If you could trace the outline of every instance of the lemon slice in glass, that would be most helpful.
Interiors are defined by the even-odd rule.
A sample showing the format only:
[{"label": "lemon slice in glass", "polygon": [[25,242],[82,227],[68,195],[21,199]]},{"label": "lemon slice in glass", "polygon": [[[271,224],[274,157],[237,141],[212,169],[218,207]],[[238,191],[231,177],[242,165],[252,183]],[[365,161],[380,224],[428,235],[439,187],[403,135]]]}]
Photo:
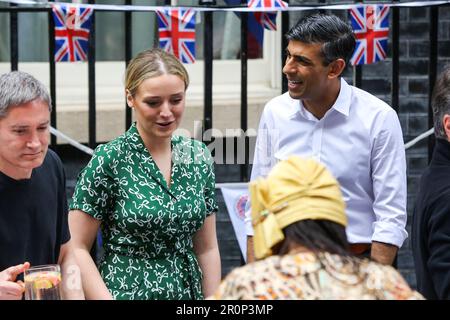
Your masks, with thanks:
[{"label": "lemon slice in glass", "polygon": [[39,278],[34,281],[33,285],[35,289],[48,289],[53,287],[53,282],[46,278]]}]

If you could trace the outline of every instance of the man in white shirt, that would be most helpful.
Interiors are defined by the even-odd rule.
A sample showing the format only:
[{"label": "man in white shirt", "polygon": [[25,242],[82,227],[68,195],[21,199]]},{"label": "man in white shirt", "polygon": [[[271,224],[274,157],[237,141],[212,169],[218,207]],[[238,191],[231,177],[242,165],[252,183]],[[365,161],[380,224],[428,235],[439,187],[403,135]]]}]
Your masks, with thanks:
[{"label": "man in white shirt", "polygon": [[[392,264],[398,249],[406,238],[406,160],[401,127],[395,111],[386,103],[364,91],[349,85],[341,76],[355,48],[355,40],[351,27],[334,15],[315,14],[301,19],[286,35],[289,42],[286,51],[287,57],[283,71],[288,81],[288,92],[269,101],[265,107],[261,118],[256,145],[251,180],[267,175],[275,163],[292,155],[314,158],[327,166],[340,183],[346,205],[349,222],[347,233],[351,251],[356,254],[369,256],[380,263]],[[248,261],[253,261],[252,224],[249,210],[246,214],[246,223],[248,239]]]}]

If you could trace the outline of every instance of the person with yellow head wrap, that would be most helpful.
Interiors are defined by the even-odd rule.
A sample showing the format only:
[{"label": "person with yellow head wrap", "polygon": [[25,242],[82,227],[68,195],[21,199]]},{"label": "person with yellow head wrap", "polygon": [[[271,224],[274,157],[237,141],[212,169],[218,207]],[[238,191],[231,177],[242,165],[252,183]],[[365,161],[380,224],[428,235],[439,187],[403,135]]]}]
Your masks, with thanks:
[{"label": "person with yellow head wrap", "polygon": [[265,179],[260,178],[250,184],[250,193],[252,204],[252,220],[254,231],[254,245],[255,257],[260,260],[234,270],[226,277],[214,295],[210,299],[401,299],[424,299],[421,295],[411,289],[395,268],[350,255],[345,229],[348,222],[344,203],[338,182],[324,166],[314,160],[291,156],[286,160],[279,162]]},{"label": "person with yellow head wrap", "polygon": [[250,184],[251,202],[253,203],[252,212],[253,225],[255,234],[254,239],[254,245],[255,255],[257,259],[265,257],[271,253],[271,248],[284,239],[282,230],[295,222],[303,220],[324,220],[331,221],[345,227],[347,223],[347,218],[345,214],[345,206],[338,183],[325,167],[313,160],[301,160],[297,157],[292,157],[274,168],[267,179],[260,179]]}]

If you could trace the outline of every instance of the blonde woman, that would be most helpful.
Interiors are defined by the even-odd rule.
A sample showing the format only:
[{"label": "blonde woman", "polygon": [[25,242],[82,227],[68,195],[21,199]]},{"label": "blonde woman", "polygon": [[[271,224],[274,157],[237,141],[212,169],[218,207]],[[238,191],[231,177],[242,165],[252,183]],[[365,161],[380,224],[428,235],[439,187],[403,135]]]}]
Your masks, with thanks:
[{"label": "blonde woman", "polygon": [[[70,208],[69,222],[78,260],[82,270],[83,284],[87,299],[200,299],[213,293],[220,281],[220,261],[215,228],[215,214],[217,207],[215,200],[215,179],[211,155],[205,145],[200,142],[173,134],[180,124],[185,107],[185,96],[189,81],[188,73],[183,66],[174,56],[159,49],[151,49],[140,53],[130,63],[126,72],[126,98],[128,106],[134,109],[136,121],[125,134],[106,144],[98,147],[86,168],[80,173]],[[101,226],[105,256],[99,264],[99,272],[88,252],[96,238],[97,231]]]}]

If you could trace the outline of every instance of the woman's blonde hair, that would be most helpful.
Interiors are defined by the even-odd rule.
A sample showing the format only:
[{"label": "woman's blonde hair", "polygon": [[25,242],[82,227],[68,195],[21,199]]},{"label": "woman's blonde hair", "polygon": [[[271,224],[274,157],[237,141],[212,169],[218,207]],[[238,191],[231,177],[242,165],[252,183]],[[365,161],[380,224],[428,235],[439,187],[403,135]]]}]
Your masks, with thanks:
[{"label": "woman's blonde hair", "polygon": [[125,87],[133,97],[134,96],[138,88],[143,81],[147,79],[157,77],[166,74],[175,75],[181,78],[185,84],[185,91],[188,87],[189,83],[189,76],[184,66],[175,56],[159,48],[153,48],[141,52],[134,58],[130,62],[126,70]]}]

